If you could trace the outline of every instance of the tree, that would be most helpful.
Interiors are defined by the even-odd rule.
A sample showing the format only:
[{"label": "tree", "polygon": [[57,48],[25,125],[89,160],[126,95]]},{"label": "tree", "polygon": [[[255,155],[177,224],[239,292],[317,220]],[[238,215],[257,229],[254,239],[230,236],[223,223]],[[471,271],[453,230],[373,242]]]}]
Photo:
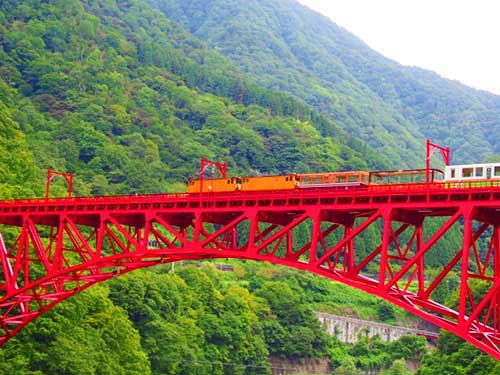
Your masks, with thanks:
[{"label": "tree", "polygon": [[[138,333],[127,318],[126,313],[109,300],[107,287],[95,286],[89,290],[71,298],[55,308],[24,329],[19,335],[16,347],[8,345],[8,350],[0,349],[0,355],[5,361],[0,364],[0,369],[12,373],[40,375],[45,374],[75,375],[79,374],[90,375],[101,374],[105,375],[120,374],[146,375],[151,373],[150,366],[145,353],[142,350]],[[14,369],[10,366],[15,364],[20,367]]]},{"label": "tree", "polygon": [[340,366],[335,369],[335,374],[338,375],[361,375],[362,373],[361,371],[357,369],[351,357],[345,357],[345,358],[341,360],[341,362]]},{"label": "tree", "polygon": [[406,363],[403,359],[396,359],[392,364],[390,368],[380,373],[380,375],[410,375],[411,373],[408,369]]}]

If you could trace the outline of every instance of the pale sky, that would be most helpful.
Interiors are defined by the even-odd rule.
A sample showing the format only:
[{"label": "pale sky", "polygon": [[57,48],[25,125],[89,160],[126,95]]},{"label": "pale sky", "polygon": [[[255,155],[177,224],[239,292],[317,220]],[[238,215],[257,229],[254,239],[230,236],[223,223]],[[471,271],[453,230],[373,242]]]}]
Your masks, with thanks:
[{"label": "pale sky", "polygon": [[472,87],[500,94],[500,0],[297,0],[301,3],[327,16],[336,23],[359,37],[374,50],[404,65],[416,66],[434,71],[444,77],[457,80]]}]

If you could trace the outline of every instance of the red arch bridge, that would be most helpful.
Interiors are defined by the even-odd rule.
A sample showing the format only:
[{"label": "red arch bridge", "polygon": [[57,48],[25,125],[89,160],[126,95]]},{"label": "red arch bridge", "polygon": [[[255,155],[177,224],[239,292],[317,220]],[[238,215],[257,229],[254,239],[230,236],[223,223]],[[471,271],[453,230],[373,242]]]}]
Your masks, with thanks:
[{"label": "red arch bridge", "polygon": [[[429,185],[391,185],[367,190],[314,190],[273,192],[191,195],[182,194],[0,201],[0,263],[0,344],[4,344],[27,324],[62,301],[94,284],[133,270],[158,264],[191,259],[232,258],[267,261],[318,274],[378,296],[456,334],[500,360],[500,188],[495,186],[448,188]],[[459,279],[456,296],[449,306],[434,301],[442,288],[449,288],[451,278]],[[426,266],[437,259],[443,266],[433,270]]]}]

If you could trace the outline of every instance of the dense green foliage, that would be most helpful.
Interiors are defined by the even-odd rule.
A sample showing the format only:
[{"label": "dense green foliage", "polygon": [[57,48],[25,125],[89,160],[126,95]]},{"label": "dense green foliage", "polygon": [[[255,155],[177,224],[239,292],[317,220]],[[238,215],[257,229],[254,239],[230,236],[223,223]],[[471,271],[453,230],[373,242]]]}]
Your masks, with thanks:
[{"label": "dense green foliage", "polygon": [[[160,14],[139,1],[104,1],[77,1],[31,2],[3,1],[0,6],[1,31],[0,68],[0,81],[9,93],[1,97],[9,112],[4,118],[12,128],[18,127],[26,134],[27,142],[39,169],[50,167],[65,171],[76,171],[79,179],[76,189],[79,194],[154,192],[183,189],[182,185],[174,185],[195,174],[200,155],[228,162],[232,173],[274,173],[291,171],[351,169],[384,166],[383,159],[349,137],[334,124],[291,97],[263,89],[246,79],[221,56],[208,50],[204,45]],[[31,162],[31,168],[24,168],[24,173],[34,170]]]},{"label": "dense green foliage", "polygon": [[378,54],[357,38],[328,19],[291,0],[247,0],[244,7],[239,0],[147,0],[198,37],[206,41],[210,47],[228,56],[235,64],[265,87],[286,91],[301,99],[334,120],[350,133],[380,150],[397,166],[407,165],[423,167],[423,147],[426,136],[453,149],[453,160],[457,162],[479,162],[489,155],[500,155],[500,97],[469,88],[457,82],[444,79],[434,73],[413,67],[404,67]]},{"label": "dense green foliage", "polygon": [[104,374],[140,375],[150,373],[150,364],[146,355],[141,347],[139,334],[123,310],[112,303],[109,297],[108,287],[98,286],[66,302],[26,328],[0,351],[0,374],[31,374],[35,375],[50,374],[70,374],[81,375]]},{"label": "dense green foliage", "polygon": [[432,375],[436,374],[445,375],[496,375],[500,374],[500,363],[454,335],[447,332],[442,332],[439,339],[437,347],[430,355],[424,357],[422,367],[418,370],[417,375]]},{"label": "dense green foliage", "polygon": [[363,336],[357,345],[349,346],[325,334],[311,309],[312,302],[333,298],[335,294],[344,293],[344,301],[338,302],[339,308],[349,300],[372,307],[373,315],[382,302],[361,292],[350,290],[349,294],[322,278],[271,265],[232,261],[233,272],[223,272],[216,270],[213,264],[207,263],[199,269],[192,266],[178,267],[172,273],[169,266],[137,271],[118,277],[71,298],[32,323],[0,350],[0,372],[7,374],[67,375],[120,374],[221,374],[270,374],[270,355],[294,360],[319,358],[328,355],[332,367],[339,373],[349,365],[357,371],[382,370],[397,366],[400,359],[419,360],[425,352],[425,339],[417,337],[406,337],[391,343],[385,343],[376,337],[370,340]]},{"label": "dense green foliage", "polygon": [[0,154],[0,196],[3,198],[11,198],[15,196],[32,196],[35,178],[34,160],[27,144],[25,136],[13,118],[15,112],[13,109],[14,91],[9,88],[4,82],[0,80],[0,150],[3,150]]}]

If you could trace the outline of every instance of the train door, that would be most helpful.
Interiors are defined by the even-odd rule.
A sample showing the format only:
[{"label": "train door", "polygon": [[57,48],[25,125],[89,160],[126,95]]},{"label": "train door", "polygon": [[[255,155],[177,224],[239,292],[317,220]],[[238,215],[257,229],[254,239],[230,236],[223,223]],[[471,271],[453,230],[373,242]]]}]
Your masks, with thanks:
[{"label": "train door", "polygon": [[492,177],[492,169],[491,167],[487,167],[486,170],[486,178],[489,179]]}]

